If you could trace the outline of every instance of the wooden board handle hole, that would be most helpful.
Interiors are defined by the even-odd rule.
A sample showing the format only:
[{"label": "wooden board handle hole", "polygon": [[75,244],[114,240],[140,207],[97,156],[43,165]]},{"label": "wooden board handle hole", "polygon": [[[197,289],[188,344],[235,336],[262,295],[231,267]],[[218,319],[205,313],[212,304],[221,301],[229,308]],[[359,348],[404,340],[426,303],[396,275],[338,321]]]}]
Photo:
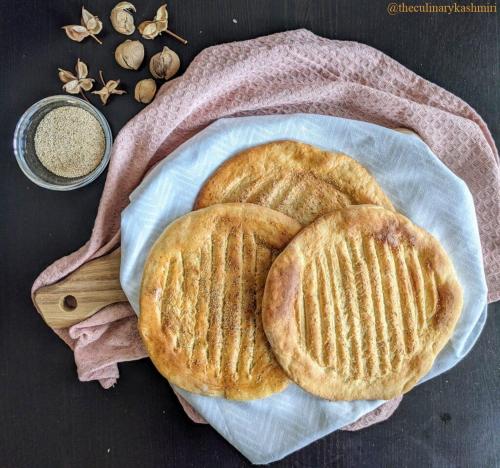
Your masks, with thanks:
[{"label": "wooden board handle hole", "polygon": [[78,302],[75,296],[71,295],[68,295],[63,298],[62,305],[63,310],[67,312],[71,312],[75,310],[78,306]]}]

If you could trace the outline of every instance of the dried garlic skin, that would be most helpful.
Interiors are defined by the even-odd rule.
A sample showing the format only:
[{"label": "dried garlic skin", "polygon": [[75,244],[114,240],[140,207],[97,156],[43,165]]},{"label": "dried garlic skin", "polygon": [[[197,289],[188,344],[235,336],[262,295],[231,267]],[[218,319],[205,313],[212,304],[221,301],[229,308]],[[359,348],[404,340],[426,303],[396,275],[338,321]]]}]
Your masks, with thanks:
[{"label": "dried garlic skin", "polygon": [[158,8],[157,12],[154,19],[157,25],[157,27],[160,33],[166,31],[168,27],[168,12],[166,7],[166,3]]},{"label": "dried garlic skin", "polygon": [[86,64],[78,58],[75,68],[77,75],[78,79],[83,79],[87,77],[88,75],[88,68]]},{"label": "dried garlic skin", "polygon": [[180,36],[176,34],[168,29],[168,13],[167,8],[165,3],[159,7],[153,20],[147,21],[143,21],[138,27],[138,29],[143,38],[148,39],[153,39],[164,32],[168,33],[170,35],[179,41],[186,45],[188,41]]},{"label": "dried garlic skin", "polygon": [[79,94],[82,88],[77,80],[74,80],[64,84],[63,88],[67,93],[72,94]]},{"label": "dried garlic skin", "polygon": [[151,73],[154,78],[167,80],[176,74],[180,67],[180,60],[178,55],[172,50],[165,46],[164,46],[162,51],[152,56],[149,64],[149,68]]},{"label": "dried garlic skin", "polygon": [[58,74],[60,81],[64,83],[63,89],[70,94],[78,94],[84,91],[89,91],[92,89],[94,80],[87,77],[88,73],[88,68],[86,64],[79,59],[78,59],[75,67],[76,75],[66,70],[59,68],[58,70]]},{"label": "dried garlic skin", "polygon": [[144,21],[139,25],[138,29],[143,38],[148,39],[153,39],[158,36],[160,32],[155,21]]},{"label": "dried garlic skin", "polygon": [[97,16],[93,15],[89,11],[82,7],[82,12],[81,23],[89,32],[91,34],[95,35],[101,32],[103,27],[102,23]]},{"label": "dried garlic skin", "polygon": [[[168,13],[166,4],[164,4],[159,7],[155,16],[155,21],[164,21],[166,24],[168,21]],[[165,28],[169,25],[165,24]]]},{"label": "dried garlic skin", "polygon": [[59,68],[58,71],[59,80],[65,84],[74,80],[78,79],[74,74],[66,70]]},{"label": "dried garlic skin", "polygon": [[80,87],[85,91],[89,91],[92,89],[94,80],[89,78],[85,78],[87,79],[80,80]]},{"label": "dried garlic skin", "polygon": [[70,39],[77,42],[80,42],[87,37],[91,36],[94,39],[100,44],[103,43],[95,36],[101,32],[103,27],[102,23],[97,16],[93,15],[89,11],[82,7],[81,21],[81,25],[67,25],[62,28]]},{"label": "dried garlic skin", "polygon": [[84,39],[90,35],[88,31],[84,26],[78,25],[69,25],[62,28],[65,32],[68,38],[72,40],[77,42],[81,42]]},{"label": "dried garlic skin", "polygon": [[124,1],[119,3],[112,9],[110,17],[111,22],[114,29],[119,33],[126,35],[130,35],[134,33],[135,29],[134,18],[131,12],[136,12],[136,8],[133,4],[129,2]]},{"label": "dried garlic skin", "polygon": [[125,69],[136,70],[140,67],[143,61],[145,52],[143,44],[137,40],[126,40],[118,46],[115,51],[115,59],[118,64]]},{"label": "dried garlic skin", "polygon": [[99,96],[103,105],[106,105],[109,98],[112,94],[121,95],[126,93],[126,91],[118,89],[118,87],[120,84],[120,79],[116,80],[110,80],[106,82],[102,88],[98,91],[93,91],[92,94],[100,95]]},{"label": "dried garlic skin", "polygon": [[139,25],[138,29],[143,38],[148,39],[153,39],[159,35],[167,30],[168,26],[168,12],[165,4],[159,7],[153,20],[151,21],[144,21]]},{"label": "dried garlic skin", "polygon": [[134,97],[136,101],[146,104],[150,103],[153,99],[156,93],[157,88],[156,83],[153,79],[149,78],[150,79],[145,79],[141,80],[136,84],[134,93]]}]

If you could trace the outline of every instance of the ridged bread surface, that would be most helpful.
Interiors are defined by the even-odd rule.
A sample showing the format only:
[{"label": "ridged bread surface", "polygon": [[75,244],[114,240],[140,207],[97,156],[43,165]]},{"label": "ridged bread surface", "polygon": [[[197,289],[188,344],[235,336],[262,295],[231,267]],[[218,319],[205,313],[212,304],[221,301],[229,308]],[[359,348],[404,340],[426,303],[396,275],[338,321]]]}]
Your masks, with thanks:
[{"label": "ridged bread surface", "polygon": [[359,205],[346,208],[322,217],[299,233],[274,262],[268,275],[263,302],[263,321],[265,331],[278,360],[291,379],[306,390],[321,397],[334,400],[390,399],[410,390],[431,367],[436,356],[450,338],[462,308],[462,292],[451,261],[437,240],[403,216],[380,207]]},{"label": "ridged bread surface", "polygon": [[300,229],[298,222],[276,211],[250,204],[225,204],[212,206],[183,216],[166,228],[153,247],[146,262],[141,291],[139,329],[148,352],[157,369],[171,382],[186,390],[201,394],[241,400],[261,398],[284,389],[288,383],[287,377],[276,361],[263,331],[261,316],[262,296],[268,271],[275,257]]},{"label": "ridged bread surface", "polygon": [[268,207],[294,218],[303,225],[307,225],[319,216],[340,208],[355,204],[376,204],[392,210],[393,206],[376,181],[362,165],[347,155],[335,152],[325,151],[311,145],[295,141],[286,140],[268,143],[245,150],[223,163],[207,181],[199,192],[194,208],[198,209],[218,203],[239,202],[252,203]]}]

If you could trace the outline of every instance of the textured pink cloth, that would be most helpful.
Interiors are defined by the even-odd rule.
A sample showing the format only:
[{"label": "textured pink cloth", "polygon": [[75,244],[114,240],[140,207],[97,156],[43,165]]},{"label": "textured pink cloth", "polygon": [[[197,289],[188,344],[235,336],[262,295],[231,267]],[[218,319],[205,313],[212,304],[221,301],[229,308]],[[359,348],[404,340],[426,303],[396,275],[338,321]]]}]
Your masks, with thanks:
[{"label": "textured pink cloth", "polygon": [[[120,213],[128,203],[128,196],[141,181],[148,170],[190,137],[218,118],[245,115],[286,114],[299,112],[323,114],[366,121],[392,128],[404,127],[415,131],[444,163],[467,183],[473,195],[480,229],[490,301],[500,299],[500,175],[498,153],[486,125],[476,112],[462,100],[441,88],[425,80],[379,51],[359,43],[323,39],[303,29],[246,41],[210,47],[199,54],[182,76],[163,85],[154,101],[127,124],[116,138],[105,185],[91,238],[81,249],[57,261],[40,274],[33,286],[33,291],[45,285],[56,282],[89,260],[107,253],[119,243]],[[79,378],[83,381],[98,379],[105,389],[114,384],[119,376],[117,362],[142,358],[146,356],[136,329],[136,317],[127,303],[107,307],[85,321],[66,330],[55,330],[74,350]],[[349,428],[357,428],[383,419],[392,413],[400,400],[394,400]]]}]

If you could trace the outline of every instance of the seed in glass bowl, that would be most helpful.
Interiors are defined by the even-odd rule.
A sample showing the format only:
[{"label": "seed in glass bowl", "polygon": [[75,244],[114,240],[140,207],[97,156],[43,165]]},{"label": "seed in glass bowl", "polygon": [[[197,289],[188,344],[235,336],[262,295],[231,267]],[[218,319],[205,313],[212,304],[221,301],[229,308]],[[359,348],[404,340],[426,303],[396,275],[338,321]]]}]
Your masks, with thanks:
[{"label": "seed in glass bowl", "polygon": [[72,106],[63,106],[50,111],[40,122],[36,130],[34,139],[36,155],[44,167],[58,176],[70,178],[85,176],[94,170],[99,164],[103,157],[105,149],[105,139],[103,130],[97,119],[84,109]]}]

